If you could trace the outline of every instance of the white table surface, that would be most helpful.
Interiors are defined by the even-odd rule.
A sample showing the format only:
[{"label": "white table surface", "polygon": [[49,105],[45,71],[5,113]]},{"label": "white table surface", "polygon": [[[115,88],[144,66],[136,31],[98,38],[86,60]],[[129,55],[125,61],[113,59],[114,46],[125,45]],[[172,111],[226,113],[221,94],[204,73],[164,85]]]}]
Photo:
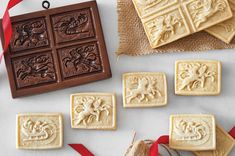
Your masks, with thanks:
[{"label": "white table surface", "polygon": [[[132,57],[122,56],[117,63],[115,52],[118,47],[117,16],[116,4],[116,0],[97,0],[103,28],[112,71],[113,77],[110,79],[85,85],[70,88],[38,95],[16,99],[12,99],[4,61],[0,66],[0,155],[15,156],[73,156],[79,155],[66,144],[71,143],[82,143],[86,146],[97,156],[122,156],[132,140],[134,130],[137,134],[136,139],[154,139],[168,132],[169,115],[179,113],[204,113],[215,114],[217,122],[228,131],[231,127],[235,125],[235,115],[234,111],[235,101],[235,55],[234,50],[223,50],[198,53],[173,53],[153,55],[137,57]],[[15,149],[16,136],[15,117],[18,112],[62,112],[64,115],[64,147],[58,150],[43,150],[39,151],[19,150]],[[105,92],[116,92],[117,96],[117,121],[118,129],[114,131],[83,130],[71,129],[70,125],[69,108],[69,95],[73,93],[82,92],[90,92],[88,91]],[[220,96],[190,97],[174,95],[173,83],[174,77],[174,62],[178,59],[214,59],[222,61],[222,92]],[[131,71],[157,71],[166,73],[168,82],[168,106],[160,108],[134,109],[124,109],[122,106],[122,88],[121,77],[122,73]],[[25,0],[10,11],[11,16],[35,11],[42,10],[41,5],[42,0]],[[63,6],[80,2],[79,0],[49,0],[51,3],[51,7]],[[0,5],[0,16],[2,17],[4,11],[8,0],[1,0]],[[231,154],[231,156],[235,156],[235,148]],[[189,156],[191,153],[184,153],[181,155]]]}]

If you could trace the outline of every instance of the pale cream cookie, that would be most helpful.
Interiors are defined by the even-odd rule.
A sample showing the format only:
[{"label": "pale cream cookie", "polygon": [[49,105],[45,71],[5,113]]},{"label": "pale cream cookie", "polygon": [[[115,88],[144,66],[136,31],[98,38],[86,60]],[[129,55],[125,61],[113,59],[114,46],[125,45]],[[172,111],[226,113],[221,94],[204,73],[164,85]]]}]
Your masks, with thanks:
[{"label": "pale cream cookie", "polygon": [[175,94],[180,95],[216,95],[220,94],[221,88],[221,64],[219,61],[207,60],[180,60],[175,62]]},{"label": "pale cream cookie", "polygon": [[126,107],[148,107],[163,106],[167,104],[167,84],[166,77],[164,73],[152,72],[138,72],[134,73],[127,73],[123,74],[123,106]]},{"label": "pale cream cookie", "polygon": [[17,135],[16,148],[21,149],[48,149],[61,148],[63,145],[63,119],[62,114],[58,113],[21,113],[23,114],[18,114],[16,118],[17,122],[16,126],[17,128]]},{"label": "pale cream cookie", "polygon": [[229,0],[229,3],[233,13],[233,17],[232,18],[218,24],[204,30],[207,32],[221,40],[225,42],[226,43],[230,43],[233,38],[234,38],[235,34],[235,1],[233,0]]},{"label": "pale cream cookie", "polygon": [[215,150],[216,146],[216,134],[215,117],[212,115],[205,115],[199,114],[201,115],[191,114],[181,114],[177,115],[171,115],[170,118],[170,125],[169,140],[169,144],[170,148],[175,149],[193,151]]},{"label": "pale cream cookie", "polygon": [[206,151],[199,151],[193,153],[197,156],[228,156],[235,144],[235,140],[221,127],[217,125],[216,128],[216,150]]},{"label": "pale cream cookie", "polygon": [[79,93],[75,94],[71,94],[71,105],[70,109],[71,121],[71,127],[73,128],[88,129],[96,129],[111,130],[115,130],[116,128],[116,99],[115,94],[111,93]]},{"label": "pale cream cookie", "polygon": [[167,44],[184,37],[196,32],[203,30],[217,24],[229,19],[233,16],[231,9],[227,0],[132,0],[138,14],[142,22],[147,36],[149,41],[152,48],[156,48],[163,45]]}]

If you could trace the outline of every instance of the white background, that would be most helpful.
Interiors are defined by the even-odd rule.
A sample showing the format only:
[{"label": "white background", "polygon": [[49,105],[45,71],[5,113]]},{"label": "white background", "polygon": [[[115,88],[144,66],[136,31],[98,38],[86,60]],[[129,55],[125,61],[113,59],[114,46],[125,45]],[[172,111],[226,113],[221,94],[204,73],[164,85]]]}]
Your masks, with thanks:
[{"label": "white background", "polygon": [[[12,99],[4,62],[0,66],[0,156],[68,156],[79,155],[68,146],[67,143],[82,143],[88,147],[96,156],[122,156],[132,139],[134,130],[137,134],[137,139],[154,139],[163,134],[168,134],[168,122],[170,114],[187,113],[204,113],[215,114],[217,122],[228,131],[231,127],[235,125],[235,113],[234,109],[235,101],[235,55],[234,50],[222,50],[197,53],[175,53],[161,54],[137,57],[133,57],[121,56],[118,62],[115,53],[118,46],[117,17],[116,4],[116,0],[97,0],[98,4],[103,28],[113,76],[111,79],[84,85],[34,96]],[[43,150],[39,151],[19,150],[15,149],[15,115],[20,112],[62,112],[64,115],[64,147],[58,150]],[[118,129],[114,131],[83,130],[71,129],[70,125],[69,110],[69,95],[73,93],[82,92],[90,92],[88,91],[105,92],[116,92],[117,96],[117,121]],[[222,92],[220,96],[190,97],[174,95],[173,83],[174,77],[174,62],[178,59],[214,59],[222,61],[223,70],[222,75]],[[122,106],[122,88],[121,77],[122,73],[131,71],[147,71],[164,72],[167,74],[168,86],[168,92],[169,102],[167,107],[146,109],[141,108],[137,109],[124,109]],[[42,0],[25,0],[10,11],[11,16],[35,11],[42,10],[41,4]],[[79,0],[49,0],[51,3],[51,7],[63,6],[80,2]],[[0,9],[0,16],[2,17],[4,11],[8,0],[1,0]],[[235,156],[235,150],[232,151],[231,156]],[[189,153],[183,153],[183,155],[192,155]]]}]

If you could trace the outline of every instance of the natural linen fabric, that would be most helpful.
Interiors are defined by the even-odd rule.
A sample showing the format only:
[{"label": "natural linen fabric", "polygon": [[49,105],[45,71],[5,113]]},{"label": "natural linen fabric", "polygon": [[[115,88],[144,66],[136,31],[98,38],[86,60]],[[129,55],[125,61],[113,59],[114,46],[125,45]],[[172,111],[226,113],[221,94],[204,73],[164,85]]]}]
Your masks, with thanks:
[{"label": "natural linen fabric", "polygon": [[132,0],[117,0],[118,22],[119,40],[119,47],[117,51],[117,55],[126,55],[135,56],[151,54],[156,53],[175,52],[192,51],[203,51],[215,49],[228,49],[235,48],[235,39],[229,44],[225,43],[203,31],[194,34],[181,39],[161,47],[154,49],[151,48],[149,42],[145,33],[141,22],[135,10]]}]

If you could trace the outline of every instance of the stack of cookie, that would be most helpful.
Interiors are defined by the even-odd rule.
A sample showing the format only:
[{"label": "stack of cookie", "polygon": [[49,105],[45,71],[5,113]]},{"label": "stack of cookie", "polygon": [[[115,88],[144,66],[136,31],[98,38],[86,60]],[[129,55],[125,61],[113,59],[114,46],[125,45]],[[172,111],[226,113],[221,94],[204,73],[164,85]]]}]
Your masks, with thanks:
[{"label": "stack of cookie", "polygon": [[[214,115],[206,114],[176,114],[176,115],[170,115],[169,145],[160,144],[167,150],[169,155],[180,155],[177,150],[191,151],[197,156],[228,156],[235,144],[234,138],[227,132],[221,127],[217,124]],[[133,143],[128,149],[125,156],[149,156],[151,147],[155,141],[147,140],[139,140]]]},{"label": "stack of cookie", "polygon": [[215,0],[205,1],[199,0],[193,1],[179,0],[161,0],[163,1],[155,0],[132,0],[139,16],[141,20],[146,34],[148,38],[150,44],[152,48],[156,48],[170,43],[179,39],[200,31],[204,30],[212,35],[225,42],[228,43],[232,40],[235,34],[234,27],[235,21],[235,17],[232,15],[235,11],[235,3],[231,0]]},{"label": "stack of cookie", "polygon": [[217,125],[216,124],[214,115],[200,114],[201,115],[195,114],[179,114],[177,115],[172,115],[170,118],[170,122],[169,147],[173,149],[193,151],[195,155],[200,156],[220,155],[227,156],[230,152],[235,144],[234,140],[224,129]]}]

